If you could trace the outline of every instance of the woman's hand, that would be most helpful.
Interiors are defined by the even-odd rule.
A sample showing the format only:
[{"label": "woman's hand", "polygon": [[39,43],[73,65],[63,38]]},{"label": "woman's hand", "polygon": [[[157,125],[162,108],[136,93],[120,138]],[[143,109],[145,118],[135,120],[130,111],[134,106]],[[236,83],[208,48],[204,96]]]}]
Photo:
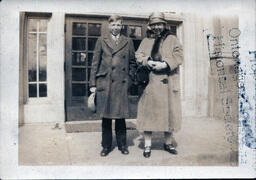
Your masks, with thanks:
[{"label": "woman's hand", "polygon": [[151,62],[152,68],[153,70],[158,71],[162,70],[166,68],[167,68],[167,63],[165,62],[155,61],[154,60],[152,64]]},{"label": "woman's hand", "polygon": [[155,61],[151,60],[149,60],[148,59],[147,64],[150,68],[153,68],[155,65]]}]

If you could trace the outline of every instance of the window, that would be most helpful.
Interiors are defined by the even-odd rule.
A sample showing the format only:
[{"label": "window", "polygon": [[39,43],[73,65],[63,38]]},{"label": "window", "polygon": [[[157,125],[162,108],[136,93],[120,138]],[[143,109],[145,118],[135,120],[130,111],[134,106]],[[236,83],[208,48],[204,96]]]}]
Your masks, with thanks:
[{"label": "window", "polygon": [[[126,36],[130,37],[133,41],[135,51],[137,50],[143,38],[143,28],[144,24],[138,25],[134,25],[134,24],[138,24],[136,23],[133,24],[131,21],[131,23],[127,24],[124,23],[121,33]],[[129,87],[128,94],[131,96],[137,96],[138,94],[138,86],[133,84]]]},{"label": "window", "polygon": [[84,96],[88,97],[90,95],[89,86],[90,74],[92,58],[93,58],[93,53],[97,40],[101,35],[101,31],[102,25],[103,24],[95,22],[89,23],[91,22],[82,21],[84,22],[72,22],[72,97],[79,97]]},{"label": "window", "polygon": [[47,31],[48,19],[43,17],[39,18],[40,17],[28,17],[27,22],[27,26],[26,43],[27,47],[26,51],[27,59],[27,70],[28,76],[27,80],[28,84],[28,97],[31,98],[47,97]]}]

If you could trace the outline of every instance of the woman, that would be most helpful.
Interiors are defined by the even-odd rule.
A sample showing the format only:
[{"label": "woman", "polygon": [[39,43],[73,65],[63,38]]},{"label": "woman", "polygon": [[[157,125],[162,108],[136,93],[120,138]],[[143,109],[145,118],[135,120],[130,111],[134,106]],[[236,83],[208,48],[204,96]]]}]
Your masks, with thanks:
[{"label": "woman", "polygon": [[179,80],[179,66],[183,61],[183,55],[182,48],[177,38],[169,33],[169,32],[166,28],[166,21],[163,13],[152,13],[149,17],[149,28],[152,33],[142,41],[136,53],[137,62],[142,65],[146,66],[151,70],[149,76],[149,82],[144,91],[139,101],[137,119],[137,129],[144,132],[145,146],[143,154],[147,159],[151,154],[151,145],[152,131],[164,132],[165,140],[164,149],[170,153],[177,154],[175,141],[172,133],[180,130],[181,120],[181,106]]}]

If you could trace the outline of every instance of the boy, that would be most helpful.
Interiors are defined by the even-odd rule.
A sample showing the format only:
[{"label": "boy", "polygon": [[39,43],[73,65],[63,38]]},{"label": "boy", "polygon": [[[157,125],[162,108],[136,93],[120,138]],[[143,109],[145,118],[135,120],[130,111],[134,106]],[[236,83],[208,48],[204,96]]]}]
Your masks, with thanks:
[{"label": "boy", "polygon": [[116,15],[112,15],[108,21],[109,23],[108,28],[109,32],[103,37],[99,38],[95,46],[90,79],[90,90],[92,93],[96,93],[96,110],[102,119],[102,147],[101,156],[106,156],[110,153],[112,144],[112,119],[115,119],[115,130],[118,148],[122,154],[129,154],[126,142],[126,129],[125,118],[129,118],[128,93],[128,87],[129,81],[134,79],[134,74],[136,66],[134,48],[132,40],[120,34],[122,26],[122,20],[120,16]]}]

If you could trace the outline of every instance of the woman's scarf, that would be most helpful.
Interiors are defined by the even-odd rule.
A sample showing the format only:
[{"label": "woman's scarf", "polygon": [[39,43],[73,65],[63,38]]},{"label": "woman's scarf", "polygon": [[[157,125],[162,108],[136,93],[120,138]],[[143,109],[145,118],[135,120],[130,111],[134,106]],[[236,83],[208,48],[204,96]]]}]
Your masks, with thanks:
[{"label": "woman's scarf", "polygon": [[159,50],[161,43],[165,40],[167,36],[171,34],[170,31],[166,30],[165,30],[159,35],[161,36],[156,36],[156,34],[154,38],[155,38],[153,46],[151,52],[151,56],[154,62],[155,61],[163,61],[162,58],[161,54],[160,54]]}]

